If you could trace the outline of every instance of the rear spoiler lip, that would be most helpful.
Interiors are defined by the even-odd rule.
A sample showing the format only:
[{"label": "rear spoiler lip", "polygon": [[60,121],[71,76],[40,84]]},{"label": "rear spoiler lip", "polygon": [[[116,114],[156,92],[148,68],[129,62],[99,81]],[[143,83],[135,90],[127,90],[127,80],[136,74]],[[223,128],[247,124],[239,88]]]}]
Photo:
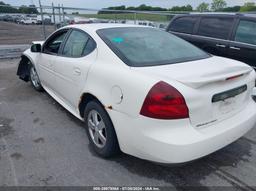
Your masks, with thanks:
[{"label": "rear spoiler lip", "polygon": [[181,79],[177,80],[179,82],[183,84],[191,87],[196,89],[211,83],[225,81],[227,81],[228,78],[235,76],[240,76],[240,77],[244,76],[248,74],[252,71],[253,71],[253,68],[249,67],[241,71],[233,72],[221,75],[214,77],[198,77],[193,79],[189,79],[189,77],[185,79]]}]

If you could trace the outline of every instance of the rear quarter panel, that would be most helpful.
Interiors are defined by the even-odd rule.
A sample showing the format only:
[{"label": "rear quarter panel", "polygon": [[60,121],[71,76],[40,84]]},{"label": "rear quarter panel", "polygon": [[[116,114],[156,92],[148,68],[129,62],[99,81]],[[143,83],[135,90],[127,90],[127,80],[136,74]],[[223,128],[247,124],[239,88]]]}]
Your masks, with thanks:
[{"label": "rear quarter panel", "polygon": [[[108,109],[112,107],[112,110],[126,114],[130,116],[134,117],[138,116],[142,105],[146,96],[148,92],[151,88],[157,81],[157,80],[146,75],[141,74],[135,71],[132,71],[130,67],[122,62],[110,49],[103,41],[97,40],[98,55],[96,63],[92,66],[89,72],[85,87],[81,93],[89,93],[97,97],[100,102]],[[117,97],[120,97],[121,102],[120,103],[117,101]]]}]

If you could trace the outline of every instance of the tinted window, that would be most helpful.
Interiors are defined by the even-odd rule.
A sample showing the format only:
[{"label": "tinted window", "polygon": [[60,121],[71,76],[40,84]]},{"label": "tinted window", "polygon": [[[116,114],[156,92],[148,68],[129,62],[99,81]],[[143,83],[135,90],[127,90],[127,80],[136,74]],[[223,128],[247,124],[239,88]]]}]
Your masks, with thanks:
[{"label": "tinted window", "polygon": [[206,58],[210,57],[209,55],[187,42],[167,32],[158,29],[139,27],[123,27],[121,28],[102,29],[97,31],[99,35],[106,43],[126,64],[137,67],[148,66],[153,66],[165,64],[169,64],[188,61]]},{"label": "tinted window", "polygon": [[234,20],[231,18],[202,18],[201,21],[198,32],[199,35],[216,38],[223,39],[227,39],[232,28],[233,22]]},{"label": "tinted window", "polygon": [[256,45],[256,22],[250,21],[240,21],[236,34],[235,39],[235,41],[246,43],[252,44]]},{"label": "tinted window", "polygon": [[84,49],[87,42],[89,38],[89,36],[84,33],[79,31],[73,30],[70,35],[64,47],[63,51],[63,55],[70,57],[79,57],[83,55]]},{"label": "tinted window", "polygon": [[91,53],[96,47],[96,45],[95,41],[90,38],[87,43],[86,46],[86,48],[84,50],[83,55],[87,55]]},{"label": "tinted window", "polygon": [[193,17],[181,17],[183,18],[178,18],[173,21],[169,30],[176,32],[187,33],[192,34],[193,32],[193,30],[197,20],[197,18]]},{"label": "tinted window", "polygon": [[59,51],[61,44],[62,43],[64,39],[66,34],[67,34],[67,31],[63,31],[59,33],[58,34],[53,36],[47,43],[44,48],[44,50],[46,53],[50,53],[57,54]]}]

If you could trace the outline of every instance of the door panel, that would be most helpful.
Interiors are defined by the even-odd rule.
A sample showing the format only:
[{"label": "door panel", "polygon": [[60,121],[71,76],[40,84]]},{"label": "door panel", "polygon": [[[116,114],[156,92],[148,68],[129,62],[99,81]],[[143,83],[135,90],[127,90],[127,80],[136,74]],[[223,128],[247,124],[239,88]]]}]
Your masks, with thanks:
[{"label": "door panel", "polygon": [[256,69],[256,46],[251,45],[247,44],[243,44],[238,42],[231,42],[230,45],[229,53],[229,57],[230,57],[237,60],[244,62],[253,67]]},{"label": "door panel", "polygon": [[81,96],[81,92],[86,82],[88,72],[91,66],[94,62],[96,58],[97,54],[95,50],[96,46],[95,42],[93,41],[91,37],[84,32],[76,30],[73,30],[70,34],[63,48],[61,55],[56,59],[55,63],[56,85],[56,89],[57,93],[69,106],[73,108],[77,108],[78,104],[79,97]]},{"label": "door panel", "polygon": [[68,32],[68,29],[64,29],[59,31],[55,33],[50,37],[48,39],[43,46],[43,48],[42,53],[40,53],[38,58],[39,68],[39,73],[40,79],[43,85],[55,92],[56,85],[55,68],[55,61],[58,57],[58,53],[65,38]]},{"label": "door panel", "polygon": [[234,24],[235,19],[231,17],[211,16],[205,16],[207,17],[202,17],[199,25],[196,32],[195,39],[193,43],[197,46],[212,54],[219,56],[228,56],[228,51],[229,43],[228,39],[230,38],[232,32],[232,28]]},{"label": "door panel", "polygon": [[219,56],[227,56],[228,46],[229,48],[229,42],[224,40],[207,37],[199,36],[194,36],[192,41],[190,42],[202,49],[211,54]]},{"label": "door panel", "polygon": [[81,58],[77,58],[59,57],[56,61],[56,71],[56,80],[57,86],[56,90],[58,94],[62,97],[62,99],[68,102],[68,105],[74,108],[78,105],[77,101],[81,95],[81,92],[85,85],[87,77],[88,72],[91,66],[94,62],[96,58],[96,52],[93,53],[86,57]]},{"label": "door panel", "polygon": [[51,55],[43,53],[39,53],[41,54],[38,57],[39,74],[41,83],[48,88],[52,90],[54,89],[56,81],[55,79],[54,68],[54,62],[56,58],[56,56],[55,55]]}]

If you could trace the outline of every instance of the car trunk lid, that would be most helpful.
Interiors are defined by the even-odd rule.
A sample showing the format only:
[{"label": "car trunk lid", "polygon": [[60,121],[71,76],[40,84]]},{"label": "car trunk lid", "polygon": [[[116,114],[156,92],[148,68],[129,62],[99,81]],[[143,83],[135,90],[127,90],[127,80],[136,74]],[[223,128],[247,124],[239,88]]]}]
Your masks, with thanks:
[{"label": "car trunk lid", "polygon": [[[158,79],[168,82],[180,91],[184,96],[189,109],[190,120],[192,125],[197,128],[205,127],[230,117],[241,110],[245,106],[249,96],[248,86],[249,82],[253,81],[251,78],[249,81],[249,75],[252,70],[252,68],[246,65],[236,61],[217,57],[212,57],[207,59],[183,63],[177,64],[165,65],[152,67],[134,68],[132,69],[155,76]],[[171,83],[175,81],[177,83]]]}]

